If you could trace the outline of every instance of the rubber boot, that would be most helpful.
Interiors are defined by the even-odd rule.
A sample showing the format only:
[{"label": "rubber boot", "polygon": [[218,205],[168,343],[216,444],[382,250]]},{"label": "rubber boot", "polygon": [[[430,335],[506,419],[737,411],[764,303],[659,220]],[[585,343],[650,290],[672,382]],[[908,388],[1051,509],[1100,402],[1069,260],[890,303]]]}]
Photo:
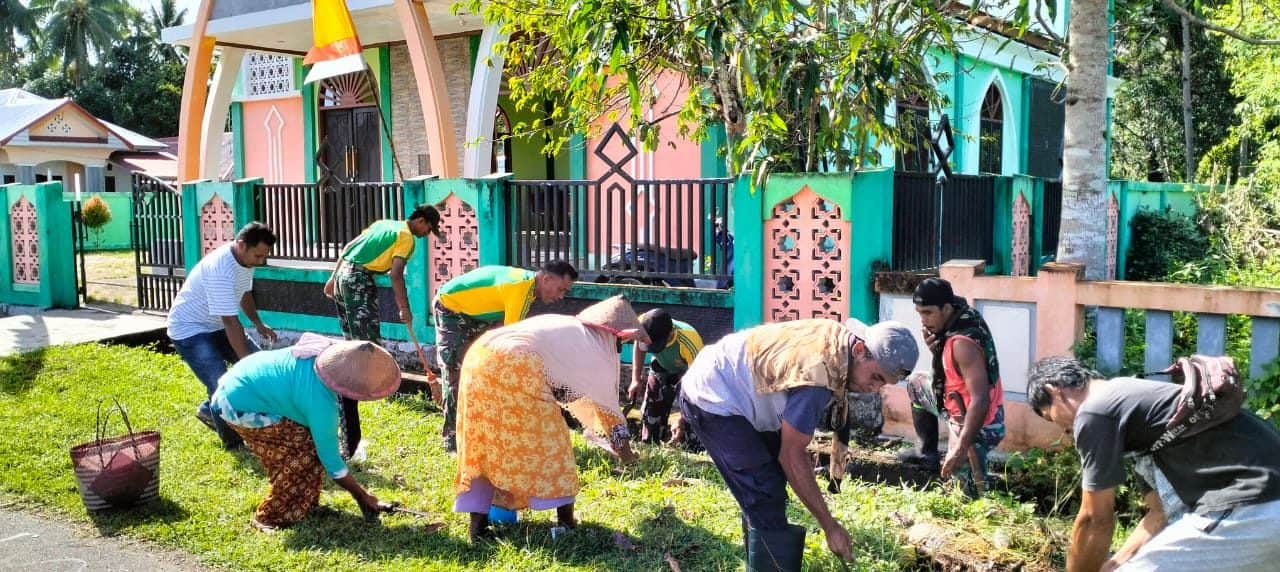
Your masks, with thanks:
[{"label": "rubber boot", "polygon": [[789,525],[783,530],[768,530],[750,529],[748,533],[748,553],[747,568],[748,572],[800,572],[803,559],[806,528],[796,525]]},{"label": "rubber boot", "polygon": [[905,464],[919,465],[935,473],[940,470],[940,457],[938,451],[939,433],[938,416],[934,415],[923,409],[912,406],[911,410],[914,429],[917,436],[920,440],[919,450],[913,451],[906,451],[898,456],[899,461]]}]

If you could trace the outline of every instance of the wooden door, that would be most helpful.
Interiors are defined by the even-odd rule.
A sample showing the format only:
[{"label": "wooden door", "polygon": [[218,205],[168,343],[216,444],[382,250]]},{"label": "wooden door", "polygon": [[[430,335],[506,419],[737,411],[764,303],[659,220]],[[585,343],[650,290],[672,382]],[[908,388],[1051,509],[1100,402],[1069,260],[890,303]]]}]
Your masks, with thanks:
[{"label": "wooden door", "polygon": [[354,182],[354,176],[357,170],[352,159],[353,139],[353,114],[351,109],[337,109],[321,111],[323,128],[322,139],[323,161],[334,183],[339,184]]},{"label": "wooden door", "polygon": [[354,182],[380,182],[382,178],[382,164],[380,126],[378,109],[373,107],[352,108],[353,117],[352,128],[353,162],[355,169],[353,176]]}]

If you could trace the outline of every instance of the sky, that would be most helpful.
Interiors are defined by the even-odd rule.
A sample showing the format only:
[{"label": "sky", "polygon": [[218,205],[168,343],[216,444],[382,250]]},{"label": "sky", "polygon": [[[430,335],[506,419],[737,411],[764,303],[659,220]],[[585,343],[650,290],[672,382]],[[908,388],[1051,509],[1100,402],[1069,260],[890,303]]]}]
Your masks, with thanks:
[{"label": "sky", "polygon": [[[178,10],[187,9],[187,22],[190,22],[191,15],[197,7],[199,0],[175,0]],[[149,13],[151,7],[158,2],[154,0],[128,0],[130,4],[134,6],[144,13]]]}]

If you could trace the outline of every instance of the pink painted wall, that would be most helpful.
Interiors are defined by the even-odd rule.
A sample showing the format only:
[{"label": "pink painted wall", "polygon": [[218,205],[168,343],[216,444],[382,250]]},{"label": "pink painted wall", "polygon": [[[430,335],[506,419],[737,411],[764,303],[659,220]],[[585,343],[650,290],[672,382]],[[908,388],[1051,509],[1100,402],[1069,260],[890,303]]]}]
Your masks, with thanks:
[{"label": "pink painted wall", "polygon": [[[702,201],[692,186],[663,185],[637,197],[619,191],[612,194],[612,205],[589,200],[587,205],[588,247],[592,254],[606,257],[612,254],[611,246],[623,242],[648,242],[665,246],[695,249],[704,258],[708,253],[699,244],[703,229],[702,218],[677,222],[670,217],[660,217],[658,212],[667,212],[677,200],[685,212],[702,214]],[[634,179],[695,179],[701,176],[701,148],[698,143],[678,136],[678,121],[673,114],[659,123],[663,137],[657,148],[646,152],[638,142],[634,142],[637,154],[629,160],[620,161],[630,153],[616,136],[603,149],[604,155],[622,164],[623,170]],[[677,111],[688,96],[688,85],[677,74],[666,72],[652,84],[658,93],[655,103],[646,110],[646,117],[659,117]],[[610,171],[610,165],[595,153],[612,122],[602,117],[598,124],[602,135],[586,140],[586,179],[595,181]],[[633,209],[639,209],[641,218],[634,231],[629,222],[624,229],[622,223]],[[630,186],[621,177],[613,176],[600,186],[605,193],[615,181],[625,189]]]},{"label": "pink painted wall", "polygon": [[303,130],[303,109],[301,96],[288,98],[256,100],[243,102],[243,133],[245,177],[261,177],[265,183],[304,183]]}]

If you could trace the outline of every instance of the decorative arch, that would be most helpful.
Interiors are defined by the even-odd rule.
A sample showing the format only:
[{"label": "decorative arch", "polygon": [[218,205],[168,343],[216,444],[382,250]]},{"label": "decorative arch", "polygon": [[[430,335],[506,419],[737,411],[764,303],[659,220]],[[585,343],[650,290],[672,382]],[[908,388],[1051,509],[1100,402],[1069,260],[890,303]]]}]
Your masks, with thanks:
[{"label": "decorative arch", "polygon": [[479,266],[479,228],[477,214],[473,207],[460,199],[455,193],[450,193],[445,199],[436,205],[441,215],[440,227],[444,235],[443,239],[437,240],[433,238],[429,241],[430,245],[430,295],[433,300],[439,287],[452,277],[458,276]]},{"label": "decorative arch", "polygon": [[1031,239],[1030,234],[1031,220],[1030,205],[1023,194],[1018,193],[1014,204],[1012,226],[1012,240],[1011,249],[1012,253],[1011,270],[1010,275],[1015,276],[1028,276],[1030,272],[1030,247]]},{"label": "decorative arch", "polygon": [[491,173],[513,172],[512,162],[513,148],[513,143],[511,138],[512,130],[510,119],[506,112],[501,106],[496,106],[492,136]]},{"label": "decorative arch", "polygon": [[981,102],[979,109],[979,165],[978,170],[982,173],[999,174],[1003,172],[1004,147],[1006,143],[1004,135],[1005,130],[1006,108],[1003,91],[994,80],[988,87]]},{"label": "decorative arch", "polygon": [[895,123],[900,133],[913,144],[910,148],[900,147],[895,150],[895,170],[911,172],[929,172],[932,168],[932,153],[929,143],[931,132],[931,110],[924,96],[917,94],[910,97],[898,100],[896,104]]},{"label": "decorative arch", "polygon": [[232,209],[220,196],[215,195],[202,206],[200,213],[200,225],[201,257],[222,245],[233,240],[235,236],[234,219]]},{"label": "decorative arch", "polygon": [[13,250],[12,262],[13,282],[20,284],[40,284],[39,234],[37,228],[37,212],[35,207],[25,196],[19,198],[10,210],[11,245]]},{"label": "decorative arch", "polygon": [[838,204],[817,194],[807,185],[796,194],[774,206],[771,218],[765,222],[765,246],[766,250],[764,315],[767,322],[824,317],[843,321],[849,314],[849,291],[848,273],[851,223],[842,218],[842,209]]}]

